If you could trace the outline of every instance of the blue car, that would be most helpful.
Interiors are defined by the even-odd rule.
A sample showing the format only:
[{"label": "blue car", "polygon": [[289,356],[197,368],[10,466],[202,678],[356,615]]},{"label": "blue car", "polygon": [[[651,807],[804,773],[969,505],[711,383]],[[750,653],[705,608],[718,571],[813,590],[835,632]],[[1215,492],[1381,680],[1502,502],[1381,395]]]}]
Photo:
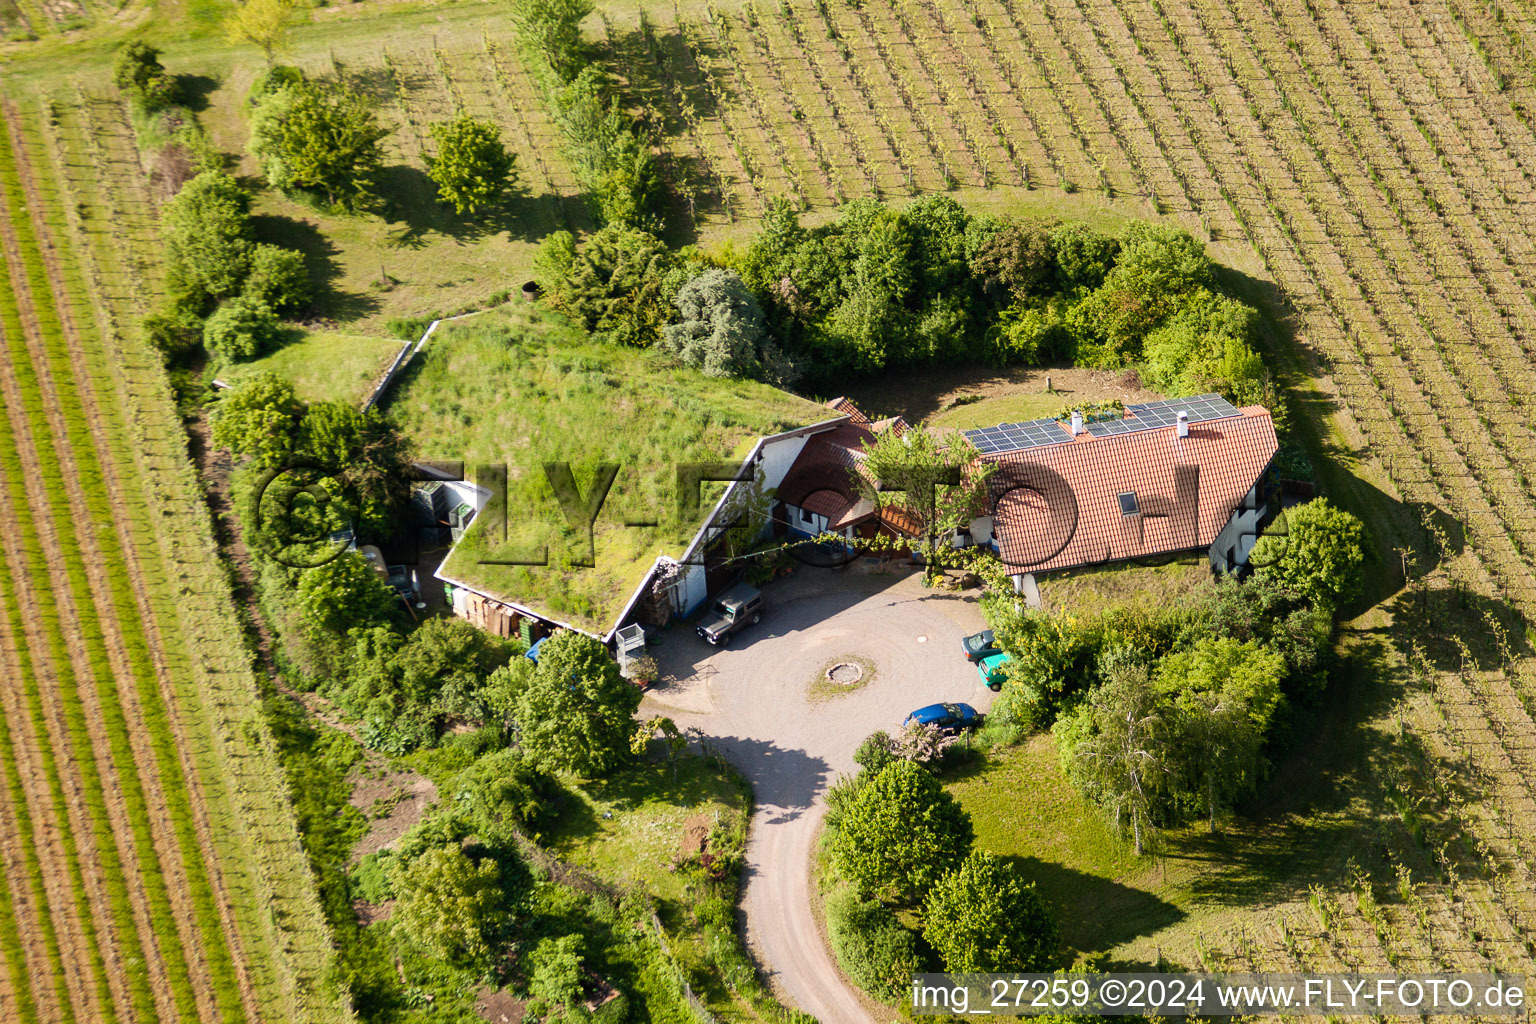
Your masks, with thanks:
[{"label": "blue car", "polygon": [[936,726],[946,734],[952,735],[980,726],[982,715],[967,703],[937,703],[916,710],[909,714],[903,723],[904,727],[915,724]]}]

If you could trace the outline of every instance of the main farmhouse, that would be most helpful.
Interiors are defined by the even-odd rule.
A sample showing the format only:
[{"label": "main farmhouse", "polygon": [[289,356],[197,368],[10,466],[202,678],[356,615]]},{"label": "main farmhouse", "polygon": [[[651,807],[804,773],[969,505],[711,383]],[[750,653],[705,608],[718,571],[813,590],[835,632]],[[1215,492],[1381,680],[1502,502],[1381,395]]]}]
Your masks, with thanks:
[{"label": "main farmhouse", "polygon": [[[1278,445],[1270,413],[1259,406],[1236,408],[1215,394],[1135,405],[1109,417],[1046,419],[964,431],[984,461],[994,463],[983,514],[954,534],[951,544],[986,546],[998,555],[1022,590],[1029,575],[1122,561],[1206,553],[1214,572],[1242,567],[1277,498],[1271,467]],[[847,398],[835,398],[802,425],[759,437],[732,470],[717,499],[703,504],[690,540],[675,550],[658,550],[630,563],[631,583],[614,590],[608,606],[589,605],[580,617],[555,613],[530,594],[548,590],[547,580],[521,594],[516,582],[542,570],[493,577],[470,558],[461,540],[436,574],[447,585],[454,613],[500,635],[538,637],[555,627],[574,628],[611,643],[622,628],[636,623],[657,624],[689,614],[735,579],[743,562],[723,551],[730,530],[739,544],[745,494],[753,494],[759,511],[746,532],[758,538],[806,539],[839,535],[852,555],[877,534],[912,539],[916,527],[897,510],[877,505],[862,494],[854,475],[865,475],[863,447],[882,432],[918,430],[898,417],[872,422]],[[461,492],[480,509],[489,492],[469,487]],[[476,521],[465,529],[465,541],[486,527]]]}]

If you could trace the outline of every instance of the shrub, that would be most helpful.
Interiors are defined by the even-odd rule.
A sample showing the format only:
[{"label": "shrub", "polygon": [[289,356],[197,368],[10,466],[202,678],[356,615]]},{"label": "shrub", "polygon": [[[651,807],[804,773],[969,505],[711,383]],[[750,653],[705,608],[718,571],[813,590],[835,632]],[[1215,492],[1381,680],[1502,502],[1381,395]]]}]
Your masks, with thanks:
[{"label": "shrub", "polygon": [[366,856],[351,872],[352,889],[356,896],[370,903],[377,905],[395,897],[392,875],[396,855],[390,850],[380,850]]},{"label": "shrub", "polygon": [[257,75],[247,94],[247,101],[254,106],[268,96],[286,87],[300,83],[305,79],[303,73],[299,68],[289,65],[274,65],[267,68]]},{"label": "shrub", "polygon": [[868,736],[855,751],[854,760],[864,772],[872,776],[896,758],[893,748],[893,741],[887,732],[880,730]]},{"label": "shrub", "polygon": [[166,250],[167,284],[173,294],[186,296],[195,304],[236,295],[249,272],[254,243],[249,214],[251,198],[229,174],[211,170],[200,173],[184,184],[166,208],[163,221]]},{"label": "shrub", "polygon": [[1051,968],[1057,948],[1057,929],[1054,915],[1038,894],[1033,883],[1024,881],[1013,865],[984,852],[972,852],[959,868],[946,874],[930,892],[926,905],[924,936],[943,959],[947,972],[1045,971]]},{"label": "shrub", "polygon": [[203,324],[201,318],[186,309],[171,305],[156,312],[148,314],[141,323],[141,329],[144,340],[160,354],[167,363],[171,363],[195,349],[202,341]]},{"label": "shrub", "polygon": [[247,297],[266,304],[275,310],[289,311],[302,307],[311,299],[312,289],[306,260],[303,252],[269,244],[257,244],[252,252],[249,275],[244,286],[243,294]]},{"label": "shrub", "polygon": [[877,900],[861,900],[853,889],[839,888],[826,901],[826,919],[830,942],[842,968],[856,984],[878,998],[890,1002],[899,1002],[910,989],[912,975],[922,969],[916,937],[900,924],[892,912]]},{"label": "shrub", "polygon": [[919,900],[942,875],[969,852],[974,834],[970,818],[930,773],[912,762],[897,760],[881,769],[859,791],[839,823],[832,850],[840,871],[862,891],[883,899],[911,903]]},{"label": "shrub", "polygon": [[472,213],[501,199],[512,186],[514,178],[514,157],[502,143],[499,128],[493,123],[463,114],[451,121],[430,126],[437,152],[426,160],[429,176],[437,184],[439,198],[453,206],[458,214]]},{"label": "shrub", "polygon": [[113,74],[115,84],[134,98],[146,110],[157,110],[174,104],[181,98],[177,80],[167,73],[159,58],[160,50],[140,40],[128,43],[120,50],[114,63]]},{"label": "shrub", "polygon": [[240,361],[255,357],[277,338],[280,328],[278,319],[272,309],[263,302],[245,297],[238,297],[222,303],[205,322],[203,334],[204,345],[210,353],[232,360]]}]

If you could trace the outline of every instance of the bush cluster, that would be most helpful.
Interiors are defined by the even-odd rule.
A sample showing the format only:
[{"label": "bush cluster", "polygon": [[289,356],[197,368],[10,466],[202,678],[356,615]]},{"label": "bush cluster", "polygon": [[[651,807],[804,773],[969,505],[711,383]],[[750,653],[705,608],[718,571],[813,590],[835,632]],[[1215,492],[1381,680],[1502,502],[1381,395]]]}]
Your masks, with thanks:
[{"label": "bush cluster", "polygon": [[[855,757],[862,770],[837,782],[830,791],[827,821],[835,883],[826,900],[827,927],[834,952],[849,977],[877,997],[896,1003],[907,989],[913,973],[929,969],[956,971],[1035,971],[1051,969],[1058,953],[1055,917],[1014,865],[972,850],[973,829],[969,817],[925,766],[901,754],[901,744],[878,732],[861,744]],[[923,942],[897,918],[891,907],[912,908],[921,922]],[[925,946],[940,958],[938,967],[926,963]]]},{"label": "bush cluster", "polygon": [[162,221],[169,303],[145,319],[142,328],[147,341],[169,360],[189,352],[200,339],[210,353],[234,361],[253,358],[269,347],[279,334],[277,312],[300,309],[312,296],[306,260],[301,252],[256,241],[251,216],[251,197],[232,176],[220,170],[205,170],[186,182],[166,208]]}]

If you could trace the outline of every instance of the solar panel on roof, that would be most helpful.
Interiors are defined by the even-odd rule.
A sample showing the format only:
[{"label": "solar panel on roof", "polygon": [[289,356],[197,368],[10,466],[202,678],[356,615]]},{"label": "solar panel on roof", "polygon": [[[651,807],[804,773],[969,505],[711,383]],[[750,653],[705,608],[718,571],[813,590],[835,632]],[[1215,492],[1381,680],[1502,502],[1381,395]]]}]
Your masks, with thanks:
[{"label": "solar panel on roof", "polygon": [[984,454],[993,454],[1036,447],[1070,441],[1071,435],[1062,425],[1053,419],[1041,419],[1025,422],[1000,424],[996,426],[965,431],[965,436]]}]

